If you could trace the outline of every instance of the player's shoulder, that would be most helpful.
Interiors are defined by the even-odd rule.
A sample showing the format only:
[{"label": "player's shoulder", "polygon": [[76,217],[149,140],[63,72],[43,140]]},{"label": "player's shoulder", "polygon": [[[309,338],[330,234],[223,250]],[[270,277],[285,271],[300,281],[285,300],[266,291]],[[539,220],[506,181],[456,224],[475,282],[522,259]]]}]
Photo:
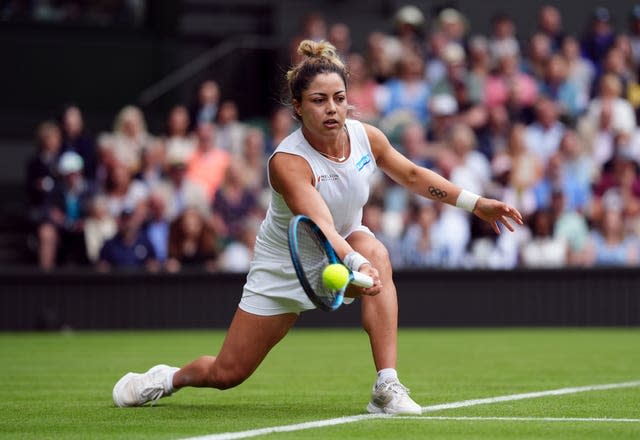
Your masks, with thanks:
[{"label": "player's shoulder", "polygon": [[377,150],[389,144],[389,141],[386,135],[377,127],[368,123],[360,122],[363,128],[371,146],[373,150]]}]

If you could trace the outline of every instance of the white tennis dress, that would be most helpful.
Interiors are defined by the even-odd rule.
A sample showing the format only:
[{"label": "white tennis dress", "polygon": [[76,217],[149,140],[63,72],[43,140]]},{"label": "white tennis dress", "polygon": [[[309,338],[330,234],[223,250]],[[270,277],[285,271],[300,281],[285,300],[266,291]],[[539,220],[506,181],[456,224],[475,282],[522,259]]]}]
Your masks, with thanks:
[{"label": "white tennis dress", "polygon": [[[332,215],[337,232],[345,238],[357,230],[370,231],[361,224],[363,207],[369,196],[370,180],[377,166],[362,122],[347,119],[345,125],[351,141],[351,151],[349,157],[343,162],[339,163],[329,160],[313,148],[303,136],[300,128],[283,140],[274,153],[287,153],[300,156],[308,162],[314,175],[315,187],[326,203]],[[315,308],[304,292],[296,276],[290,257],[287,241],[287,233],[289,222],[293,215],[281,195],[271,188],[272,197],[265,219],[262,223],[256,239],[255,255],[251,265],[239,307],[247,312],[266,316],[292,312],[296,313]]]}]

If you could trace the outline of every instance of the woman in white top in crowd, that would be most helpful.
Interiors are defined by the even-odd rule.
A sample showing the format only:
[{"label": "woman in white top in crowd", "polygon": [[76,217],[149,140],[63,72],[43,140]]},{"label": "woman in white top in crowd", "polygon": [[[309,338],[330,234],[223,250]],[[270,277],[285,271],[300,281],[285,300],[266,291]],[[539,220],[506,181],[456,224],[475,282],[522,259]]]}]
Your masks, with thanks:
[{"label": "woman in white top in crowd", "polygon": [[499,201],[485,198],[462,190],[438,174],[414,164],[395,150],[381,131],[374,127],[348,118],[347,87],[347,70],[329,43],[305,40],[298,47],[303,60],[288,72],[287,77],[293,109],[302,126],[285,139],[270,158],[268,166],[272,200],[257,237],[254,257],[240,303],[218,356],[203,356],[180,369],[159,364],[143,374],[129,373],[119,380],[112,391],[116,406],[137,406],[170,394],[185,386],[225,389],[239,385],[252,374],[275,344],[285,336],[301,312],[314,308],[298,282],[291,262],[287,245],[287,225],[294,214],[307,215],[319,225],[347,266],[373,277],[374,287],[350,289],[349,295],[361,297],[362,320],[369,337],[377,376],[367,410],[373,413],[421,413],[421,407],[411,399],[396,374],[398,305],[388,254],[385,248],[361,222],[362,208],[369,196],[369,180],[375,169],[379,168],[411,191],[428,198],[464,208],[490,223],[498,233],[500,224],[513,231],[510,219],[521,225],[523,219],[517,210]]}]

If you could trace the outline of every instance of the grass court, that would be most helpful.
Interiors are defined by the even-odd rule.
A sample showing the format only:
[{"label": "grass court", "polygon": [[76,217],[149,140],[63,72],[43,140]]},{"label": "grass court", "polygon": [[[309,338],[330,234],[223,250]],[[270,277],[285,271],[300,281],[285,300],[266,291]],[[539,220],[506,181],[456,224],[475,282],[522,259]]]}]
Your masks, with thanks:
[{"label": "grass court", "polygon": [[[411,389],[411,396],[427,410],[419,417],[372,417],[364,415],[375,374],[365,333],[357,329],[293,329],[249,380],[233,390],[185,389],[158,402],[154,407],[114,408],[110,393],[116,381],[127,371],[145,371],[158,362],[179,366],[202,354],[215,354],[224,336],[224,331],[67,332],[59,333],[0,333],[0,357],[3,363],[0,378],[0,439],[180,439],[200,436],[207,438],[330,439],[640,439],[640,329],[415,329],[401,328],[399,338],[399,371],[402,382]],[[484,399],[568,388],[564,394],[465,404],[470,399]],[[605,384],[624,384],[613,388],[575,391],[579,387]],[[437,405],[462,402],[458,408]]]}]

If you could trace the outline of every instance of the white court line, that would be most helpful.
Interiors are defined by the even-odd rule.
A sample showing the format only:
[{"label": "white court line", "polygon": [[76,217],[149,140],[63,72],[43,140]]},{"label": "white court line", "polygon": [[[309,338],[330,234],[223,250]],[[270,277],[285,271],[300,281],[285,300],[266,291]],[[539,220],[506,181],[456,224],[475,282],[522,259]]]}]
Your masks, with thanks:
[{"label": "white court line", "polygon": [[[555,396],[587,392],[636,387],[640,386],[640,381],[593,385],[565,388],[535,392],[508,395],[446,403],[422,407],[422,413],[488,404],[551,396]],[[380,418],[395,417],[384,414],[365,414],[328,419],[278,426],[242,431],[221,433],[187,438],[183,440],[231,440],[249,438],[273,433],[288,432],[339,425]]]},{"label": "white court line", "polygon": [[587,418],[565,417],[489,417],[459,416],[396,416],[392,419],[403,419],[422,420],[426,421],[430,420],[455,421],[520,421],[543,422],[598,422],[621,423],[640,423],[640,419],[620,418]]}]

